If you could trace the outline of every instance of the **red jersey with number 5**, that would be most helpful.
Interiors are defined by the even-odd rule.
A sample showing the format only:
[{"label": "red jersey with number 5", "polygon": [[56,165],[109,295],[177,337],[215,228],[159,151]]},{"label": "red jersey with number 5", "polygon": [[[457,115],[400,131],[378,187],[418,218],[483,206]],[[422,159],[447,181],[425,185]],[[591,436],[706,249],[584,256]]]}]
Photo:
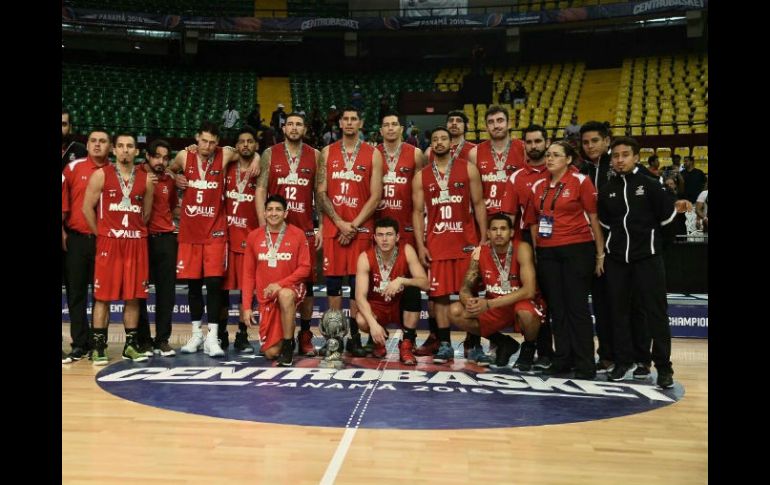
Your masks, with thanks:
[{"label": "red jersey with number 5", "polygon": [[188,152],[184,174],[188,182],[182,201],[178,242],[201,244],[215,242],[224,242],[226,234],[226,222],[224,200],[224,187],[223,154],[222,148],[218,147],[214,154],[213,160],[202,161],[202,165],[205,175],[201,179],[198,166],[198,157],[196,153]]}]

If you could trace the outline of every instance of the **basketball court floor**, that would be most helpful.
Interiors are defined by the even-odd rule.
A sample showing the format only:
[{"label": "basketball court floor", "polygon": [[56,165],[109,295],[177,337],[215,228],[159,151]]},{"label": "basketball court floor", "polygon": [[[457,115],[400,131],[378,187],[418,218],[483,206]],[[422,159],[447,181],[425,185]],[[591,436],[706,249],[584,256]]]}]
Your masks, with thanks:
[{"label": "basketball court floor", "polygon": [[[231,345],[225,358],[211,358],[203,354],[152,357],[144,364],[120,360],[124,335],[121,324],[110,324],[110,365],[99,368],[85,360],[62,366],[62,482],[68,484],[264,484],[390,484],[404,482],[419,484],[622,484],[707,484],[708,430],[708,340],[674,338],[672,355],[676,388],[661,391],[652,378],[610,383],[601,375],[593,381],[515,371],[510,368],[480,368],[462,359],[462,334],[454,331],[455,362],[434,365],[430,357],[420,357],[417,367],[400,365],[396,345],[399,332],[392,330],[387,359],[346,359],[345,370],[318,369],[319,358],[295,358],[293,368],[277,368],[261,357],[237,355]],[[176,324],[170,344],[177,349],[189,338],[190,325]],[[257,329],[250,330],[251,343],[258,346]],[[61,330],[67,343],[70,326],[64,322]],[[418,343],[428,335],[420,330]],[[237,329],[230,325],[231,339]]]}]

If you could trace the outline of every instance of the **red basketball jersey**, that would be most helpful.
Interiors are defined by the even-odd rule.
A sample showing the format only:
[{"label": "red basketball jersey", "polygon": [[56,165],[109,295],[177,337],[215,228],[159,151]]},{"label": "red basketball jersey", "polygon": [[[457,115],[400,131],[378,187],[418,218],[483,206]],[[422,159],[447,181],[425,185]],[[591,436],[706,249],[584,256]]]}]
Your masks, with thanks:
[{"label": "red basketball jersey", "polygon": [[223,150],[218,147],[215,152],[213,158],[202,162],[202,169],[206,172],[202,179],[199,169],[197,153],[187,152],[186,166],[184,174],[188,182],[182,201],[178,242],[183,243],[191,243],[200,244],[214,242],[224,242],[226,234],[226,224],[224,195]]},{"label": "red basketball jersey", "polygon": [[246,238],[249,232],[259,227],[255,201],[256,185],[256,177],[247,178],[246,174],[240,168],[238,163],[233,163],[227,168],[225,180],[226,214],[227,227],[229,247],[231,251],[242,253],[246,246]]},{"label": "red basketball jersey", "polygon": [[129,204],[122,203],[124,196],[118,178],[120,174],[116,166],[111,164],[104,167],[104,184],[97,208],[97,227],[99,236],[114,238],[124,238],[135,239],[147,237],[147,228],[142,217],[144,199],[146,188],[146,172],[138,168],[134,168],[134,182],[129,195]]},{"label": "red basketball jersey", "polygon": [[287,200],[287,222],[301,228],[307,237],[314,236],[313,215],[313,207],[316,171],[316,165],[315,152],[313,148],[303,143],[295,178],[291,173],[289,161],[286,156],[285,143],[270,146],[271,152],[267,191],[268,195],[279,194]]},{"label": "red basketball jersey", "polygon": [[[352,221],[361,211],[371,194],[370,189],[370,184],[372,173],[372,161],[375,148],[368,144],[361,142],[359,151],[350,171],[346,170],[342,152],[343,147],[342,140],[329,145],[326,166],[327,193],[336,212],[343,220]],[[324,213],[323,238],[334,238],[337,234],[337,227],[328,216]],[[370,218],[359,227],[357,239],[371,238],[373,233],[373,219]]]}]

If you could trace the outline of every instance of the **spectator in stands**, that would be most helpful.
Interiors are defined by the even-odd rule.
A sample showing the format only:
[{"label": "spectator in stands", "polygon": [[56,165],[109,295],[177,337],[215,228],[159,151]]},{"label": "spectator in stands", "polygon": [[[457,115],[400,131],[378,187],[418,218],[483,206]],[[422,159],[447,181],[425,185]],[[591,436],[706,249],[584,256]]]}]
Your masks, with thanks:
[{"label": "spectator in stands", "polygon": [[360,85],[356,84],[351,95],[351,105],[359,111],[359,112],[363,112],[364,101],[363,96],[360,89]]},{"label": "spectator in stands", "polygon": [[328,145],[337,141],[340,139],[339,129],[338,126],[332,126],[330,130],[326,131],[323,136],[323,142],[324,146]]},{"label": "spectator in stands", "polygon": [[260,104],[256,102],[254,109],[249,113],[247,117],[247,121],[248,125],[254,127],[258,131],[262,131],[270,128],[263,124],[263,120],[261,116],[261,111]]},{"label": "spectator in stands", "polygon": [[326,123],[326,127],[329,129],[333,128],[338,125],[338,122],[340,114],[337,109],[336,105],[332,104],[329,108],[329,110],[327,113]]},{"label": "spectator in stands", "polygon": [[676,200],[675,204],[676,214],[669,227],[665,227],[666,238],[671,240],[687,236],[688,232],[687,227],[687,217],[686,213],[694,208],[689,201],[680,197],[678,186],[678,180],[682,178],[677,175],[670,175],[664,179],[664,187],[668,194]]},{"label": "spectator in stands", "polygon": [[499,104],[506,104],[511,105],[513,102],[513,92],[510,87],[510,82],[505,82],[502,90],[500,91],[498,99]]},{"label": "spectator in stands", "polygon": [[697,202],[698,195],[703,191],[706,184],[706,178],[704,172],[694,166],[695,162],[693,156],[686,156],[684,159],[684,165],[685,169],[681,173],[684,180],[684,192],[685,198],[693,204]]},{"label": "spectator in stands", "polygon": [[[286,122],[287,115],[284,111],[285,107],[283,103],[278,103],[276,110],[272,113],[270,125],[273,131],[273,133],[277,142],[283,142],[283,127]],[[260,144],[262,149],[266,148],[264,145]]]},{"label": "spectator in stands", "polygon": [[580,130],[581,126],[578,122],[578,118],[576,114],[573,114],[570,119],[570,123],[565,129],[564,135],[566,139],[573,140],[577,140],[580,136]]},{"label": "spectator in stands", "polygon": [[262,132],[258,144],[258,153],[261,155],[264,150],[273,145],[277,144],[275,133],[272,128],[268,128]]},{"label": "spectator in stands", "polygon": [[316,138],[320,138],[321,134],[323,133],[324,123],[320,111],[317,107],[314,107],[311,113],[310,118],[310,127],[312,131]]},{"label": "spectator in stands", "polygon": [[62,113],[62,171],[66,164],[80,158],[85,158],[88,154],[85,146],[79,142],[73,141],[72,128],[73,122],[72,117],[68,110],[63,108]]},{"label": "spectator in stands", "polygon": [[235,110],[233,102],[228,102],[228,108],[224,111],[222,116],[223,122],[223,137],[228,139],[232,137],[236,124],[239,121],[240,117],[239,111]]},{"label": "spectator in stands", "polygon": [[379,107],[378,120],[382,120],[386,113],[391,112],[389,99],[388,95],[385,93],[380,96]]},{"label": "spectator in stands", "polygon": [[700,193],[697,199],[696,204],[696,210],[698,221],[698,226],[701,227],[704,233],[708,233],[708,182],[706,181],[705,189]]},{"label": "spectator in stands", "polygon": [[649,167],[650,172],[654,174],[657,178],[658,177],[660,176],[659,161],[657,156],[655,155],[650,155],[652,156],[648,157],[647,163]]},{"label": "spectator in stands", "polygon": [[522,85],[521,81],[516,80],[515,83],[515,87],[513,91],[513,99],[514,105],[517,105],[526,103],[527,95],[526,88]]},{"label": "spectator in stands", "polygon": [[424,151],[430,146],[431,132],[430,130],[426,130],[420,140],[420,144],[419,148]]},{"label": "spectator in stands", "polygon": [[415,127],[413,127],[410,132],[410,136],[407,138],[405,142],[419,148],[420,146],[419,140],[418,138],[419,132],[419,128]]}]

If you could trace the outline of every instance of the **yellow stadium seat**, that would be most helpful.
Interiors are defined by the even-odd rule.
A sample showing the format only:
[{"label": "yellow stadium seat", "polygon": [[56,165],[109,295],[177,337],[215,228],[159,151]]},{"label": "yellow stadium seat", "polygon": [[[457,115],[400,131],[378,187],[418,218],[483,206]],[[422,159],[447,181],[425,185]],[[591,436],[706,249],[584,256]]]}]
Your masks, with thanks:
[{"label": "yellow stadium seat", "polygon": [[[682,157],[689,156],[690,154],[690,147],[675,147],[674,151],[673,153],[681,156]],[[681,129],[680,132],[681,134]]]},{"label": "yellow stadium seat", "polygon": [[655,154],[655,153],[654,149],[647,147],[643,148],[640,148],[640,159],[645,161],[651,156]]},{"label": "yellow stadium seat", "polygon": [[660,167],[664,167],[672,164],[672,158],[670,157],[659,157],[659,165]]},{"label": "yellow stadium seat", "polygon": [[672,154],[671,148],[667,147],[660,147],[658,148],[657,148],[655,153],[659,158],[662,157],[666,157],[670,158]]},{"label": "yellow stadium seat", "polygon": [[659,130],[657,126],[649,126],[645,128],[645,135],[657,135],[659,134]]},{"label": "yellow stadium seat", "polygon": [[683,124],[681,125],[677,125],[677,132],[680,134],[690,134],[692,133],[692,129],[689,125]]},{"label": "yellow stadium seat", "polygon": [[703,124],[695,124],[697,125],[693,125],[693,133],[708,133],[708,129],[707,125]]},{"label": "yellow stadium seat", "polygon": [[675,130],[673,126],[671,125],[665,125],[660,127],[660,135],[671,135],[675,134]]},{"label": "yellow stadium seat", "polygon": [[692,150],[692,156],[696,158],[696,159],[701,158],[707,157],[708,155],[708,146],[695,146]]}]

